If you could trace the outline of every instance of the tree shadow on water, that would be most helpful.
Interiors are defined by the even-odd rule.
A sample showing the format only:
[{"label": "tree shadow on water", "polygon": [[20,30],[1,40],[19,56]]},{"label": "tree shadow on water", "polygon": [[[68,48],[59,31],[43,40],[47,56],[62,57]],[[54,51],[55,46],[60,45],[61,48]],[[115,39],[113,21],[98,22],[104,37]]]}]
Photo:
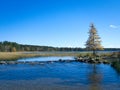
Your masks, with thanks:
[{"label": "tree shadow on water", "polygon": [[[102,88],[100,84],[102,80],[102,73],[101,75],[100,71],[98,71],[97,67],[94,63],[93,65],[92,70],[89,74],[88,77],[89,82],[90,82],[89,86],[89,90],[102,90]],[[98,74],[98,72],[99,72],[99,73]]]}]

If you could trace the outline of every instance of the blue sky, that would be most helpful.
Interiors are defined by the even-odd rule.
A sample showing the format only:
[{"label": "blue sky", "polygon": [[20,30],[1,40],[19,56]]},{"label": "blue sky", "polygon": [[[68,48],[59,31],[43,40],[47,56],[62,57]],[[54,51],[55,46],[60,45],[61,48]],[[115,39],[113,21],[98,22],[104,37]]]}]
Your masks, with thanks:
[{"label": "blue sky", "polygon": [[4,41],[4,40],[17,42],[22,44],[41,45],[49,46],[62,47],[84,47],[84,45],[88,37],[88,33],[90,24],[91,22],[95,24],[96,29],[98,30],[98,34],[99,34],[102,40],[102,45],[105,47],[113,47],[117,48],[118,46],[120,49],[120,44],[119,40],[120,36],[120,10],[119,12],[120,6],[120,0],[0,0],[0,41]]}]

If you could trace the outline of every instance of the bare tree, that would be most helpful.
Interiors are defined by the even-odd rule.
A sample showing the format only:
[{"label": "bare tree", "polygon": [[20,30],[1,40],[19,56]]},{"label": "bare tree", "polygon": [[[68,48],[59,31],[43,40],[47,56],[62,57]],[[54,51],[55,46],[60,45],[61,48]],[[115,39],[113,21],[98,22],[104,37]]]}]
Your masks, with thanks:
[{"label": "bare tree", "polygon": [[94,24],[91,24],[89,32],[89,37],[85,45],[87,50],[89,50],[93,51],[93,55],[96,56],[96,51],[99,50],[103,50],[103,47],[101,45],[101,41],[99,35],[98,36],[97,31],[95,27],[94,28]]}]

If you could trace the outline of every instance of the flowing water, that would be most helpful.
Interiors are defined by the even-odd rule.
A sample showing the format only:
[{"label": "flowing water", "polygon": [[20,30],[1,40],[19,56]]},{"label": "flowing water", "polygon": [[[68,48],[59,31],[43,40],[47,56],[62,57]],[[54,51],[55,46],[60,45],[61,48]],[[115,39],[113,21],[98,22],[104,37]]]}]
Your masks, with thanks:
[{"label": "flowing water", "polygon": [[[120,90],[120,76],[110,65],[100,64],[96,64],[98,65],[84,63],[76,62],[56,62],[52,63],[48,63],[32,65],[28,64],[23,64],[5,65],[0,65],[0,90]],[[42,61],[40,60],[46,61],[50,59],[51,60],[58,60],[62,58],[62,59],[69,60],[74,58],[72,57],[43,57],[39,58],[23,59],[22,60],[33,61]],[[20,59],[19,61],[21,61]]]},{"label": "flowing water", "polygon": [[42,57],[34,58],[24,59],[26,58],[18,60],[20,62],[27,62],[25,61],[30,62],[36,61],[34,62],[39,61],[53,61],[66,60],[74,60],[76,59],[72,56],[62,56],[64,57],[58,56],[52,56],[48,57]]}]

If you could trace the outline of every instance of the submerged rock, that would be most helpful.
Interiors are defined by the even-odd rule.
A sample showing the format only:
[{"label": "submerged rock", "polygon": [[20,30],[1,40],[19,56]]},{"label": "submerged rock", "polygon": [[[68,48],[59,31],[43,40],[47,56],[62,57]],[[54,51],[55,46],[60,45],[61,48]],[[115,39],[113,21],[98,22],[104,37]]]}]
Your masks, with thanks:
[{"label": "submerged rock", "polygon": [[18,64],[18,62],[16,61],[8,61],[7,64]]},{"label": "submerged rock", "polygon": [[45,61],[48,63],[54,63],[54,61]]},{"label": "submerged rock", "polygon": [[5,61],[0,61],[0,64],[7,64],[7,62]]},{"label": "submerged rock", "polygon": [[98,64],[102,63],[106,64],[110,64],[111,63],[107,60],[103,60],[91,58],[80,58],[80,56],[77,60],[78,62],[91,63],[92,64],[93,63]]},{"label": "submerged rock", "polygon": [[104,60],[103,63],[105,64],[109,64],[111,63],[106,60]]}]

